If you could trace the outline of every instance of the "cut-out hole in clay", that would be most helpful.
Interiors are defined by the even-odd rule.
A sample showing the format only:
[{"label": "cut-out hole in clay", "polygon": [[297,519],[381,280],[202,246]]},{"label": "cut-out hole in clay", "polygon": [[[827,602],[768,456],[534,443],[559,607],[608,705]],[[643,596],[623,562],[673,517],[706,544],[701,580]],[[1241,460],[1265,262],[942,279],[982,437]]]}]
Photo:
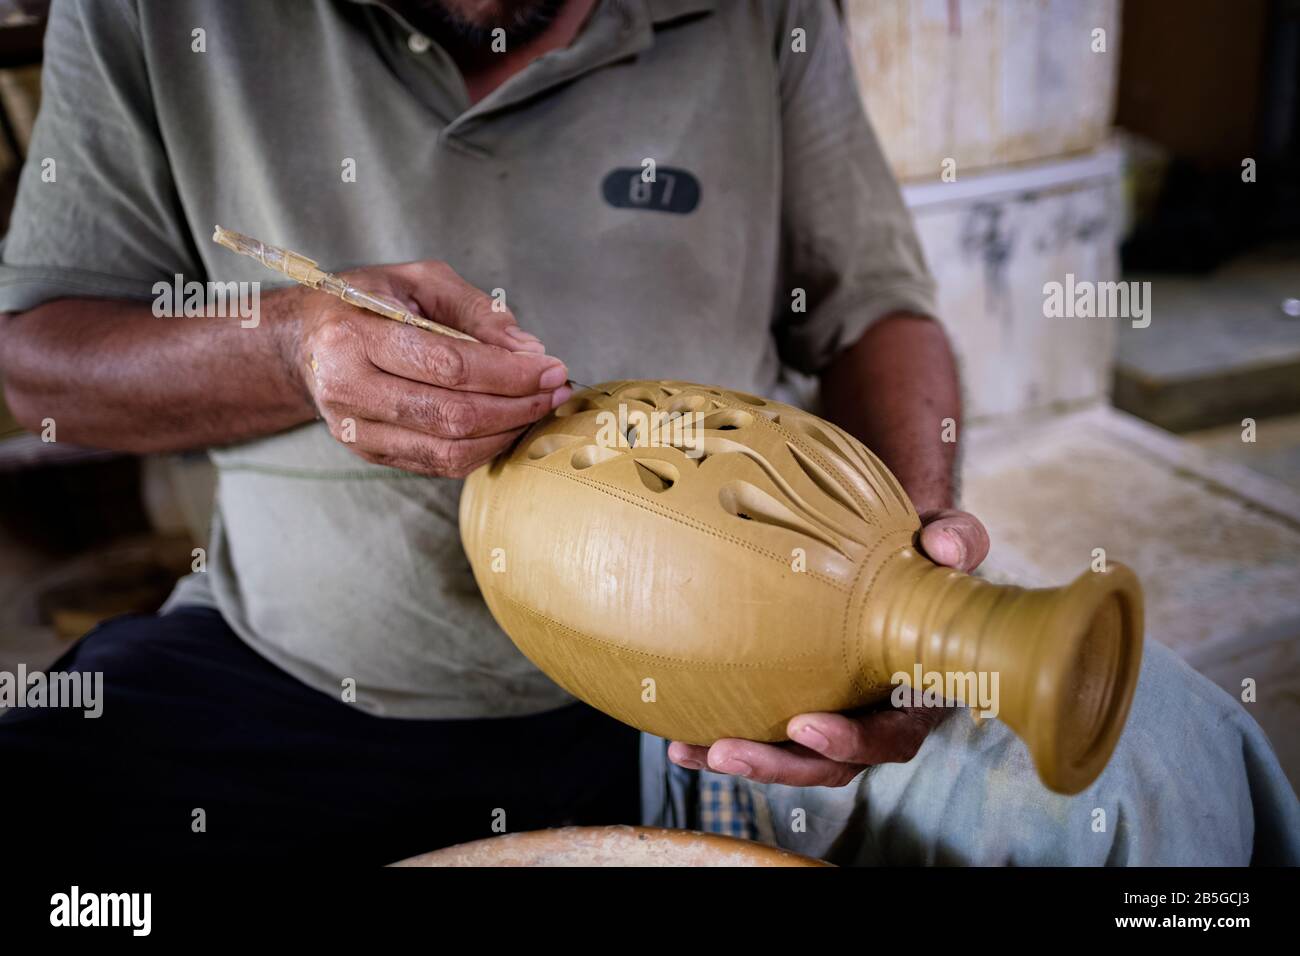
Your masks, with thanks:
[{"label": "cut-out hole in clay", "polygon": [[826,494],[860,518],[867,519],[861,507],[847,490],[832,476],[810,458],[794,444],[787,442],[787,447],[795,461],[806,476]]},{"label": "cut-out hole in clay", "polygon": [[579,436],[564,434],[550,434],[538,438],[529,445],[526,456],[531,460],[538,460],[566,447],[587,440]]},{"label": "cut-out hole in clay", "polygon": [[553,414],[557,417],[567,417],[588,411],[599,410],[602,408],[599,403],[583,394],[578,394],[556,408]]},{"label": "cut-out hole in clay", "polygon": [[638,401],[646,403],[653,408],[657,406],[661,396],[652,388],[642,386],[629,388],[617,392],[617,398],[622,401]]},{"label": "cut-out hole in clay", "polygon": [[821,445],[832,453],[837,459],[842,458],[843,453],[839,446],[823,431],[811,422],[803,418],[788,419],[784,424],[788,427]]},{"label": "cut-out hole in clay", "polygon": [[641,481],[649,490],[659,493],[666,491],[674,485],[680,476],[677,468],[668,462],[656,459],[635,459],[637,474]]},{"label": "cut-out hole in clay", "polygon": [[586,445],[576,451],[570,461],[573,468],[581,470],[611,460],[620,456],[620,452],[615,449],[593,445]]},{"label": "cut-out hole in clay", "polygon": [[706,415],[702,422],[703,428],[717,430],[734,430],[746,427],[753,423],[753,415],[746,411],[732,408],[723,410]]},{"label": "cut-out hole in clay", "polygon": [[694,394],[676,397],[667,409],[668,412],[680,414],[686,412],[703,411],[709,406],[709,399],[702,395]]},{"label": "cut-out hole in clay", "polygon": [[738,518],[753,521],[793,532],[818,541],[842,553],[839,543],[831,536],[794,512],[788,506],[757,486],[741,479],[726,483],[719,491],[719,501],[725,511]]},{"label": "cut-out hole in clay", "polygon": [[745,393],[736,391],[729,391],[725,394],[733,400],[759,407],[764,406],[768,403],[762,398]]}]

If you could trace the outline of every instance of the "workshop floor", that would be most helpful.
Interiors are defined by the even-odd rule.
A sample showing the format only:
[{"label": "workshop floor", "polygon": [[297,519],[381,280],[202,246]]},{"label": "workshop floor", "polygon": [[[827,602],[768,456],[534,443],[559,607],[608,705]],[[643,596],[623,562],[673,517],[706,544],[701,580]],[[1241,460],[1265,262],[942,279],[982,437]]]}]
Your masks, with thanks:
[{"label": "workshop floor", "polygon": [[1254,443],[1242,442],[1243,428],[1237,423],[1186,433],[1179,437],[1200,448],[1213,458],[1237,464],[1267,476],[1300,494],[1300,413],[1257,420]]}]

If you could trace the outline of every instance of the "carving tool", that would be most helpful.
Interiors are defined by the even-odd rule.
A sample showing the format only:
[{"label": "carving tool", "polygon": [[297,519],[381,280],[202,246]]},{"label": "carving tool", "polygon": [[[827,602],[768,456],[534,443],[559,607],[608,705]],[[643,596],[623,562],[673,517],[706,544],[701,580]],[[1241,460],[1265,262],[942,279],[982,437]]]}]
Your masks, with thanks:
[{"label": "carving tool", "polygon": [[[451,338],[482,344],[478,339],[457,329],[415,314],[388,297],[359,289],[340,276],[320,269],[317,262],[305,256],[217,225],[214,229],[213,241],[232,251],[255,259],[271,270],[278,272],[310,288],[331,294],[350,304],[385,318]],[[606,394],[603,390],[569,379],[567,383],[576,389],[586,389]]]}]

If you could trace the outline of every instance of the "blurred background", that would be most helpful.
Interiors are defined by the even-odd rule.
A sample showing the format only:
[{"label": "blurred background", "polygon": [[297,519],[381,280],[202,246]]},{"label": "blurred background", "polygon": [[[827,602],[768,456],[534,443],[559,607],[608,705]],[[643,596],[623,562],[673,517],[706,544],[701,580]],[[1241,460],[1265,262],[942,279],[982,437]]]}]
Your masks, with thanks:
[{"label": "blurred background", "polygon": [[[941,309],[961,359],[967,403],[962,504],[988,523],[994,544],[983,574],[1022,584],[1060,584],[1102,552],[1137,569],[1147,590],[1147,637],[1164,643],[1241,701],[1268,732],[1293,785],[1300,788],[1300,0],[843,0],[844,27],[858,67],[863,98],[914,215],[940,290]],[[118,613],[155,610],[206,538],[213,483],[205,455],[138,457],[50,443],[18,430],[0,400],[0,669],[47,664],[97,621]],[[0,0],[0,229],[4,229],[38,101],[44,2]],[[1044,286],[1074,280],[1151,282],[1150,322],[1046,315]]]}]

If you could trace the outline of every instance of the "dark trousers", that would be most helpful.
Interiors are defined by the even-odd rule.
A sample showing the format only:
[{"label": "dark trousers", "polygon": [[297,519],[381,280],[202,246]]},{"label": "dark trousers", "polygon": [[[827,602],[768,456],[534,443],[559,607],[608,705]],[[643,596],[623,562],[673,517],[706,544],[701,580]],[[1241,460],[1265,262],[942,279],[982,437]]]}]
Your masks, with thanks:
[{"label": "dark trousers", "polygon": [[251,650],[208,608],[180,608],[166,615],[118,618],[92,631],[49,670],[54,672],[103,671],[103,714],[94,720],[72,709],[13,709],[0,719],[0,820],[9,850],[31,853],[36,861],[138,862],[384,864],[442,846],[493,836],[493,819],[502,819],[509,833],[569,824],[638,822],[637,733],[580,703],[529,717],[468,720],[413,720],[376,717],[300,683]]}]

